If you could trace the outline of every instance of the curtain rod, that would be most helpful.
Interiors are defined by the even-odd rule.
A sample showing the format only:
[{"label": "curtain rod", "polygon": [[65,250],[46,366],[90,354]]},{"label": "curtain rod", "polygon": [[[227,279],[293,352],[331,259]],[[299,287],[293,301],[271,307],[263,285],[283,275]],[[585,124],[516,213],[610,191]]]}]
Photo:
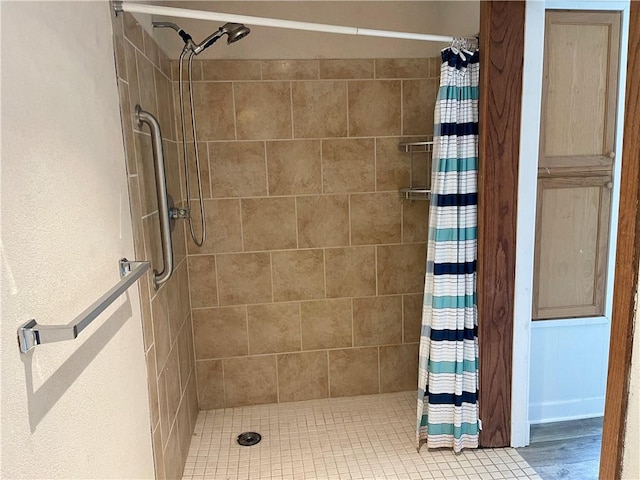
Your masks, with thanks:
[{"label": "curtain rod", "polygon": [[454,37],[450,36],[437,35],[367,29],[362,28],[305,22],[250,16],[212,12],[179,8],[130,3],[119,0],[113,2],[116,15],[120,12],[138,13],[183,18],[239,23],[251,25],[309,31],[353,35],[380,37],[448,43],[454,41]]}]

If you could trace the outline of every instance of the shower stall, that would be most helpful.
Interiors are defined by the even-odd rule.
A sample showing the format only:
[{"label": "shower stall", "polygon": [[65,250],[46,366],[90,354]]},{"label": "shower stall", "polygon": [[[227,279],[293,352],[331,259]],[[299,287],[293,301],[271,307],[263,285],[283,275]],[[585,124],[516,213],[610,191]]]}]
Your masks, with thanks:
[{"label": "shower stall", "polygon": [[[200,410],[251,406],[416,391],[427,234],[428,201],[405,196],[414,179],[428,176],[430,152],[424,145],[433,133],[433,115],[441,62],[437,43],[426,56],[372,58],[356,48],[353,56],[341,54],[345,45],[299,59],[255,57],[252,51],[264,44],[264,28],[257,27],[245,41],[233,43],[250,33],[244,25],[228,23],[207,37],[200,24],[183,20],[149,23],[145,30],[130,13],[114,17],[116,56],[138,254],[156,264],[161,254],[158,213],[149,137],[130,117],[136,103],[157,117],[163,128],[168,192],[191,218],[187,222],[176,220],[173,232],[175,275],[156,291],[150,284],[141,289],[156,469],[168,477],[180,476]],[[151,34],[169,48],[172,60],[157,44]],[[209,46],[226,34],[228,45]],[[308,52],[318,47],[310,36]],[[423,148],[406,150],[412,142]],[[205,38],[199,45],[192,38]]]}]

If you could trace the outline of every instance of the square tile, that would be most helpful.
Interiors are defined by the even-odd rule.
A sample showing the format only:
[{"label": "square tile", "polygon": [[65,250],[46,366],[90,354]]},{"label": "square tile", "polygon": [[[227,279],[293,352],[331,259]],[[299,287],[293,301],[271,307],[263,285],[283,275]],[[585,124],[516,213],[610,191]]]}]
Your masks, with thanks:
[{"label": "square tile", "polygon": [[434,79],[423,79],[419,80],[403,80],[403,135],[433,135],[434,129],[434,112],[437,94],[438,94],[438,80]]},{"label": "square tile", "polygon": [[351,299],[339,299],[337,300],[322,300],[305,302],[301,302],[302,338],[302,344],[303,350],[314,350],[352,346],[352,312]]},{"label": "square tile", "polygon": [[191,305],[192,308],[207,307],[214,307],[218,305],[217,294],[217,286],[216,275],[215,256],[211,255],[204,255],[202,256],[190,256],[188,259],[189,281],[190,285]]},{"label": "square tile", "polygon": [[210,161],[212,193],[214,197],[238,197],[261,196],[267,195],[267,181],[264,142],[222,142],[209,144],[209,157]]},{"label": "square tile", "polygon": [[416,153],[410,154],[399,148],[399,143],[405,141],[423,141],[426,137],[405,138],[394,137],[390,138],[376,138],[376,191],[392,191],[396,192],[401,188],[410,187],[410,177],[411,159],[413,159],[413,184],[426,187],[430,185],[430,161],[426,153]]},{"label": "square tile", "polygon": [[204,409],[220,408],[225,406],[224,401],[224,388],[223,379],[222,360],[200,360],[196,362],[196,367],[198,394],[198,401],[200,408]]},{"label": "square tile", "polygon": [[270,253],[244,253],[242,254],[220,254],[216,258],[218,277],[218,293],[220,305],[233,305],[263,303],[270,303],[272,299],[271,268]]},{"label": "square tile", "polygon": [[374,68],[374,59],[319,59],[320,73],[320,78],[325,79],[368,79],[373,78]]},{"label": "square tile", "polygon": [[[140,104],[142,109],[156,116],[158,115],[158,111],[155,92],[155,85],[154,66],[140,51],[136,51],[135,56],[137,67],[138,90],[140,97]],[[143,131],[148,131],[146,126],[143,127]]]},{"label": "square tile", "polygon": [[[194,82],[193,87],[194,104],[196,105],[195,113],[198,141],[232,140],[236,138],[233,112],[234,108],[232,85],[231,83]],[[185,111],[188,112],[188,96],[185,88]],[[179,102],[175,110],[179,113]],[[186,131],[190,130],[188,122]],[[190,112],[185,118],[190,118]],[[189,133],[186,138],[191,138]]]},{"label": "square tile", "polygon": [[[203,198],[211,198],[211,193],[209,163],[207,143],[203,142],[198,142],[198,159]],[[189,198],[195,200],[199,199],[198,178],[197,179],[198,170],[196,166],[195,150],[192,142],[187,142],[187,160],[189,175]],[[174,200],[181,198],[187,199],[185,190],[184,179],[184,150],[180,141],[180,148],[176,150],[179,160],[177,172],[178,176],[177,180],[181,190],[180,197],[174,196]],[[175,174],[171,176],[173,184],[176,181]]]},{"label": "square tile", "polygon": [[377,246],[377,263],[378,291],[380,295],[404,293],[418,293],[424,290],[424,279],[426,268],[426,244],[405,244],[401,245]]},{"label": "square tile", "polygon": [[392,344],[398,344],[402,342],[402,296],[382,296],[380,297],[353,298],[354,346],[372,346]]},{"label": "square tile", "polygon": [[378,347],[365,347],[361,348],[357,348],[338,350],[330,350],[329,357],[330,393],[330,397],[339,397],[379,393],[378,365]]},{"label": "square tile", "polygon": [[345,246],[349,244],[349,203],[347,195],[318,195],[300,197],[296,199],[297,207],[298,241],[300,248]]},{"label": "square tile", "polygon": [[419,346],[418,342],[413,344],[382,346],[380,348],[380,385],[382,393],[387,393],[417,389],[418,379],[418,368]]},{"label": "square tile", "polygon": [[193,324],[195,344],[195,356],[198,360],[247,355],[248,351],[247,320],[246,307],[223,307],[219,308],[199,309],[193,310]]},{"label": "square tile", "polygon": [[256,305],[247,306],[249,338],[249,351],[250,355],[297,351],[301,350],[300,313],[300,306],[296,303],[286,303],[282,304]]},{"label": "square tile", "polygon": [[312,352],[290,353],[279,355],[277,360],[278,376],[279,401],[284,402],[328,398],[328,353],[324,351]]},{"label": "square tile", "polygon": [[375,59],[375,68],[376,78],[428,78],[430,75],[430,59],[426,58],[393,58],[389,59]]},{"label": "square tile", "polygon": [[403,212],[402,216],[403,220],[403,243],[426,243],[428,239],[429,209],[430,201],[415,201],[413,202],[403,201],[402,206]]},{"label": "square tile", "polygon": [[263,60],[261,63],[263,80],[307,80],[318,79],[318,60]]},{"label": "square tile", "polygon": [[376,295],[375,262],[375,247],[347,247],[345,248],[333,248],[325,250],[325,268],[327,297],[350,297]]},{"label": "square tile", "polygon": [[291,118],[291,95],[289,82],[253,82],[249,83],[237,82],[234,87],[236,114],[237,136],[238,140],[267,139],[283,139],[292,137]]},{"label": "square tile", "polygon": [[323,250],[299,250],[288,252],[272,252],[272,269],[274,301],[307,300],[311,299],[324,298],[325,294],[323,259]]},{"label": "square tile", "polygon": [[223,360],[225,378],[225,402],[227,406],[255,405],[273,403],[277,401],[276,360],[275,354],[266,356],[233,358]]},{"label": "square tile", "polygon": [[334,140],[322,140],[323,190],[326,193],[363,192],[372,192],[375,188],[375,160],[374,139],[338,139]]},{"label": "square tile", "polygon": [[[184,471],[184,479],[208,478],[248,478],[257,475],[266,478],[378,479],[385,478],[420,479],[461,478],[490,478],[497,475],[509,478],[539,478],[513,448],[466,450],[455,456],[448,450],[428,450],[424,447],[417,454],[415,443],[415,387],[406,392],[369,395],[348,398],[314,399],[266,406],[256,405],[201,412],[196,423],[196,435],[193,439]],[[291,377],[301,381],[298,392],[304,397],[315,392],[324,393],[321,384],[315,385],[313,379],[324,376],[321,372],[327,362],[326,351],[278,355],[278,377],[288,376],[280,361],[287,357],[292,360]],[[266,435],[262,443],[251,449],[240,449],[232,444],[236,432],[245,425],[262,425],[260,431]],[[313,356],[318,370],[308,370],[304,364]],[[366,432],[366,435],[352,435],[352,432]],[[281,384],[280,397],[282,402],[284,389]]]},{"label": "square tile", "polygon": [[351,245],[363,245],[401,243],[401,219],[403,202],[396,193],[387,193],[355,194],[350,196]]},{"label": "square tile", "polygon": [[242,199],[242,227],[244,247],[245,251],[291,249],[297,248],[295,202],[294,198],[281,197],[277,198]]},{"label": "square tile", "polygon": [[401,134],[401,82],[396,80],[377,80],[359,81],[355,80],[348,83],[349,111],[349,136],[353,137],[366,136],[392,136]]},{"label": "square tile", "polygon": [[[207,254],[233,252],[242,252],[241,210],[239,199],[216,199],[204,201],[205,213],[206,235],[203,245],[199,247],[190,240],[186,243],[189,254]],[[200,213],[199,202],[193,201],[191,209],[191,214],[195,224],[194,229],[198,238],[201,238]]]},{"label": "square tile", "polygon": [[208,81],[218,81],[261,80],[261,62],[256,60],[204,60],[202,63],[202,72],[203,80]]},{"label": "square tile", "polygon": [[320,140],[294,140],[292,141],[275,141],[266,143],[269,193],[271,195],[289,195],[322,193],[321,157]]},{"label": "square tile", "polygon": [[424,293],[417,294],[403,295],[403,342],[408,343],[419,342],[422,328],[422,318]]},{"label": "square tile", "polygon": [[151,141],[150,136],[135,132],[134,136],[135,154],[137,162],[136,169],[138,173],[141,200],[142,214],[144,216],[148,215],[158,209],[157,198],[155,183],[155,174]]},{"label": "square tile", "polygon": [[343,81],[314,81],[312,82],[295,82],[292,87],[294,138],[312,138],[347,137],[347,83]]}]

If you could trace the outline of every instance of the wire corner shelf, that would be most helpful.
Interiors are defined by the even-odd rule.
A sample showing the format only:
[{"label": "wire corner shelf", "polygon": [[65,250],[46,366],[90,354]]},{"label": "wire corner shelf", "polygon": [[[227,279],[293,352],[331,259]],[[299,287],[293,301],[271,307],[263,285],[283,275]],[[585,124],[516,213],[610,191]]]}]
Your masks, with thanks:
[{"label": "wire corner shelf", "polygon": [[[409,154],[409,187],[399,188],[399,196],[403,199],[411,202],[415,200],[430,200],[431,194],[430,184],[431,170],[431,157],[433,149],[433,141],[432,137],[427,137],[427,140],[400,142],[398,146],[401,151]],[[415,170],[419,162],[424,162],[424,178],[419,184],[416,178],[420,176],[417,175]],[[418,159],[413,157],[416,154],[422,154],[425,158]]]}]

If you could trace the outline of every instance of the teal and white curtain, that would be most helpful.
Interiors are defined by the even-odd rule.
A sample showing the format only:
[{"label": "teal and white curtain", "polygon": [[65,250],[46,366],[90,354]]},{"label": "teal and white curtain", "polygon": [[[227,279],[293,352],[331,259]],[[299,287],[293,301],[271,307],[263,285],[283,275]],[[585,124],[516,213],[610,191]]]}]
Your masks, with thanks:
[{"label": "teal and white curtain", "polygon": [[479,427],[478,412],[478,358],[476,280],[477,238],[478,99],[479,52],[452,48],[443,49],[439,91],[435,109],[435,123],[428,247],[419,364],[417,425],[418,448],[426,443],[428,448],[448,447],[459,453],[463,448],[477,448]]}]

